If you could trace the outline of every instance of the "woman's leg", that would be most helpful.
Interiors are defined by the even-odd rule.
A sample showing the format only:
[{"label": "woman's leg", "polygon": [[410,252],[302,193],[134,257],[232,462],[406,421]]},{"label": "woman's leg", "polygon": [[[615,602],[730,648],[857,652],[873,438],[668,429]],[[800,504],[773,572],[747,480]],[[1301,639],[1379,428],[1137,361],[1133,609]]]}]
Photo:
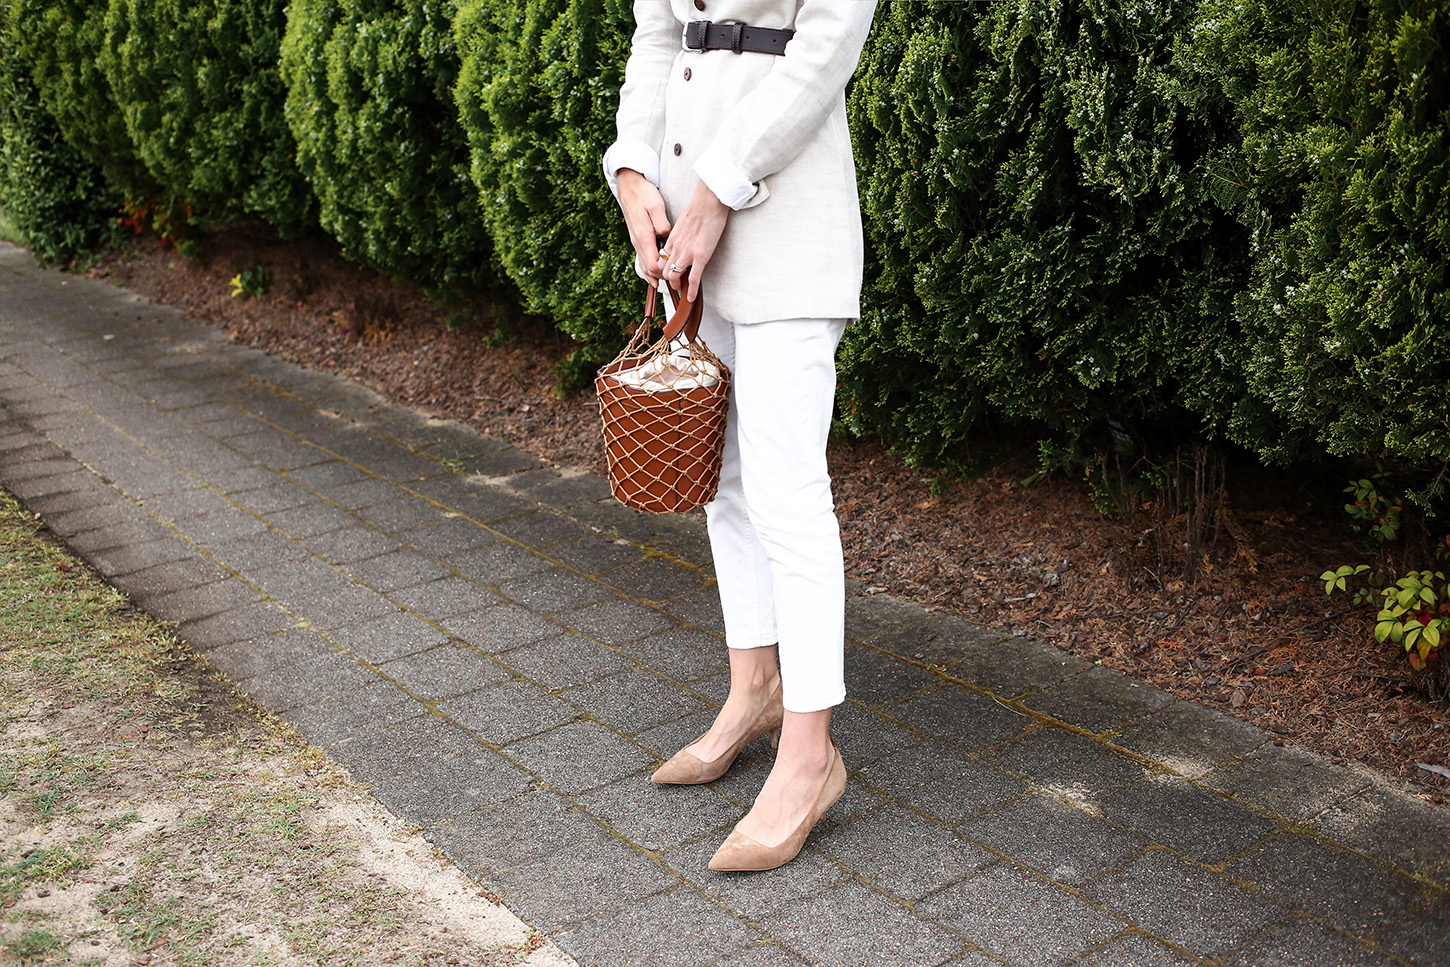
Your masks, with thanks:
[{"label": "woman's leg", "polygon": [[[834,398],[834,353],[845,323],[839,320],[806,320],[735,327],[705,307],[701,336],[735,375],[718,493],[706,511],[730,655],[731,691],[707,735],[689,747],[692,755],[708,762],[731,747],[764,705],[777,671],[777,640],[787,707],[799,713],[822,713],[841,700],[845,692],[841,679],[844,589],[839,533],[832,505],[824,453]],[[821,723],[786,725],[784,760],[788,764],[830,746]]]},{"label": "woman's leg", "polygon": [[[732,392],[727,421],[720,486],[715,499],[705,509],[726,631],[731,679],[730,694],[707,734],[688,747],[690,754],[709,763],[732,747],[771,697],[772,687],[778,675],[775,617],[768,559],[750,521],[742,485],[736,399]],[[735,327],[705,305],[700,330],[703,341],[733,373],[735,369]]]},{"label": "woman's leg", "polygon": [[844,568],[825,455],[835,394],[835,351],[845,326],[845,320],[794,320],[735,327],[733,348],[740,483],[750,527],[767,563],[786,712],[777,761],[753,808],[737,829],[766,847],[781,843],[808,816],[828,778],[834,756],[829,733],[831,707],[843,701]]}]

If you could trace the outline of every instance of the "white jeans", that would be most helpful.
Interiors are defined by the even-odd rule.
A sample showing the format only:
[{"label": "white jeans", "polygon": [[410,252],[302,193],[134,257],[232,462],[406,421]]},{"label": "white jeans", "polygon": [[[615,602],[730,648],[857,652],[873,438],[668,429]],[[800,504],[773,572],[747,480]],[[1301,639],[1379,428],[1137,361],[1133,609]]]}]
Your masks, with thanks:
[{"label": "white jeans", "polygon": [[841,319],[803,319],[734,326],[713,313],[706,302],[700,330],[705,343],[731,370],[733,381],[720,487],[716,499],[705,508],[729,647],[745,649],[778,644],[785,709],[795,712],[818,711],[843,702],[844,570],[839,528],[835,515],[825,452],[836,386],[834,354],[848,321]]}]

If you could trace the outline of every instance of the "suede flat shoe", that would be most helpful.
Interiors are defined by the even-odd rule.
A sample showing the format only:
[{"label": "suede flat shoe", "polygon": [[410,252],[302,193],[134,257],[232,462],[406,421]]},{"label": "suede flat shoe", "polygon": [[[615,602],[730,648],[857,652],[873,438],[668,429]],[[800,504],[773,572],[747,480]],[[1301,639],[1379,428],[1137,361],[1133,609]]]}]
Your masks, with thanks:
[{"label": "suede flat shoe", "polygon": [[846,770],[838,749],[832,740],[833,761],[825,784],[816,802],[801,823],[786,839],[776,846],[766,846],[735,829],[714,855],[709,864],[709,869],[723,871],[765,871],[785,865],[798,855],[811,831],[830,807],[843,794],[846,783]]},{"label": "suede flat shoe", "polygon": [[777,677],[764,707],[749,724],[738,740],[729,748],[711,760],[702,760],[688,751],[699,739],[679,751],[652,774],[651,781],[658,784],[700,784],[710,782],[725,774],[746,745],[762,734],[772,731],[772,747],[778,744],[778,733],[783,721],[783,709],[780,679]]}]

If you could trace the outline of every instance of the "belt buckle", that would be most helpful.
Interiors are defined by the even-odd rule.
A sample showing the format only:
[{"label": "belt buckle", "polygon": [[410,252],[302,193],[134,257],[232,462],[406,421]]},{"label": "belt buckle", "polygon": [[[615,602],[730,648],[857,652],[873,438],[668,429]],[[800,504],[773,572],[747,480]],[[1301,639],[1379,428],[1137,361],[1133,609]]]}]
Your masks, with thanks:
[{"label": "belt buckle", "polygon": [[707,28],[711,25],[711,21],[692,21],[686,24],[684,35],[684,49],[700,52],[705,50]]}]

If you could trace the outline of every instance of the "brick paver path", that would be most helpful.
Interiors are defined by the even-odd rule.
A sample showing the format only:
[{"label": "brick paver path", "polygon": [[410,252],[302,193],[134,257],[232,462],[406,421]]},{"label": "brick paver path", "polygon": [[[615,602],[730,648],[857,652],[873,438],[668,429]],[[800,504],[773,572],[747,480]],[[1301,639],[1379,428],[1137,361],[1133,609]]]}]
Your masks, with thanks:
[{"label": "brick paver path", "polygon": [[704,729],[727,687],[720,618],[701,526],[693,519],[643,517],[612,503],[598,477],[559,473],[500,441],[387,404],[355,385],[269,358],[106,284],[35,268],[26,252],[0,244],[0,478],[76,550],[253,696],[322,747],[510,907],[588,965],[780,965],[1315,965],[1450,965],[1450,820],[1352,770],[1282,746],[1254,727],[1040,645],[877,596],[850,599],[847,704],[838,710],[838,736],[851,776],[847,794],[795,864],[765,875],[716,875],[705,861],[756,794],[770,761],[764,741],[710,787],[656,788],[646,778],[657,762]]}]

